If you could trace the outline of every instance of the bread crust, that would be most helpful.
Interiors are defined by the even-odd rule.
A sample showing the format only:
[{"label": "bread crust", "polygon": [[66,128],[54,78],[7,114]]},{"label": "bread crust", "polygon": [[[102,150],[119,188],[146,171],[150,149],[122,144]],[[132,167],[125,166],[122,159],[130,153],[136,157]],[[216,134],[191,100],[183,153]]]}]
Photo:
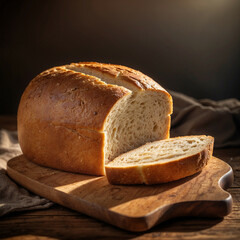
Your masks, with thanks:
[{"label": "bread crust", "polygon": [[[33,79],[28,85],[21,98],[18,110],[18,132],[19,142],[24,155],[31,160],[38,164],[67,171],[96,175],[104,175],[105,171],[104,166],[104,147],[105,141],[104,124],[110,111],[119,100],[132,93],[131,91],[123,87],[104,83],[98,78],[77,72],[67,68],[68,64],[64,66],[55,67],[45,71]],[[151,90],[164,92],[167,98],[171,101],[171,96],[161,86],[145,75],[132,69],[125,67],[116,65],[96,63],[79,63],[74,65],[86,65],[117,77],[120,73],[125,80],[139,87],[139,90]]]},{"label": "bread crust", "polygon": [[[120,167],[114,166],[110,166],[106,165],[105,168],[108,181],[112,184],[126,185],[139,184],[147,184],[145,185],[164,183],[174,181],[185,177],[190,176],[200,171],[205,167],[212,156],[213,148],[213,140],[212,143],[200,152],[191,156],[182,158],[177,160],[163,163],[149,164],[138,166]],[[209,136],[212,140],[214,139]]]},{"label": "bread crust", "polygon": [[168,97],[171,98],[171,96],[167,91],[151,78],[139,71],[121,65],[109,64],[93,62],[83,62],[79,63],[73,63],[69,66],[84,67],[85,67],[96,70],[102,73],[107,74],[115,78],[119,77],[123,80],[135,86],[140,90],[156,90],[165,92]]},{"label": "bread crust", "polygon": [[168,113],[172,115],[173,109],[173,105],[172,96],[159,84],[151,78],[148,76],[139,71],[125,66],[119,65],[102,63],[94,62],[82,62],[78,63],[72,63],[65,67],[86,67],[93,70],[97,71],[103,74],[109,75],[109,76],[114,78],[115,79],[119,79],[128,83],[135,87],[140,91],[144,90],[161,92],[164,93],[166,98],[169,103],[168,108]]},{"label": "bread crust", "polygon": [[102,131],[106,117],[116,102],[124,96],[130,94],[128,90],[120,87],[110,86],[98,80],[97,78],[74,72],[61,67],[56,67],[42,73],[32,80],[23,94],[19,105],[18,114],[18,135],[21,148],[26,157],[39,164],[46,166],[73,172],[90,173],[96,175],[104,175],[104,146],[105,136]]}]

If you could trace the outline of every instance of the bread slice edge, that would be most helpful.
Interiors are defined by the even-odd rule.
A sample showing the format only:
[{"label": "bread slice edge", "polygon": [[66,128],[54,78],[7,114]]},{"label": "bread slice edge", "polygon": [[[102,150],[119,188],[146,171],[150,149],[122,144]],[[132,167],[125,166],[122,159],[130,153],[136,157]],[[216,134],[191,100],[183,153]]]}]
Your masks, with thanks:
[{"label": "bread slice edge", "polygon": [[121,185],[125,185],[144,184],[149,185],[169,182],[181,179],[195,174],[203,169],[207,164],[212,157],[214,140],[212,136],[205,136],[212,140],[204,149],[195,154],[175,160],[167,162],[161,163],[151,163],[142,165],[130,166],[111,166],[105,165],[105,170],[108,181],[112,184]]}]

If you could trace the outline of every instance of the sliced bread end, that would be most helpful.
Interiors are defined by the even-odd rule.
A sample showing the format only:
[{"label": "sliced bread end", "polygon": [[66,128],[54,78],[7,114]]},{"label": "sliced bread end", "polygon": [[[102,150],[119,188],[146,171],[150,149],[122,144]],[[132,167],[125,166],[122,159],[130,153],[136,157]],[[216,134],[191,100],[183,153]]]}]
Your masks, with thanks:
[{"label": "sliced bread end", "polygon": [[[213,137],[201,135],[202,136],[192,136],[180,137],[157,141],[143,145],[143,146],[121,155],[105,166],[106,174],[108,181],[112,184],[122,184],[126,185],[137,184],[148,184],[146,185],[170,182],[176,180],[192,175],[200,171],[205,167],[212,156],[214,139]],[[156,160],[156,156],[160,158],[156,151],[162,151],[162,155],[164,155],[164,147],[173,145],[176,141],[176,148],[175,153],[186,149],[189,142],[198,140],[199,138],[203,143],[196,146],[191,152],[191,148],[187,151],[181,154],[176,154],[176,157],[172,157],[168,159],[161,158],[160,160]],[[141,156],[148,150],[150,157],[147,162],[141,162],[140,155]],[[127,162],[130,157],[133,161],[131,162]]]}]

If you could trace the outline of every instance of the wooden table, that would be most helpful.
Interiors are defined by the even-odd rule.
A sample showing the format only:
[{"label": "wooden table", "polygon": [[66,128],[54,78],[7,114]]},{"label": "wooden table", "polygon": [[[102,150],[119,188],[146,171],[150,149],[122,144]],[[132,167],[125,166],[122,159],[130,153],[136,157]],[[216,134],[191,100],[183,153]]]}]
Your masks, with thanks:
[{"label": "wooden table", "polygon": [[[231,165],[233,169],[235,178],[234,183],[228,190],[232,195],[234,203],[232,213],[227,216],[223,219],[189,218],[179,218],[165,222],[144,233],[133,233],[122,230],[84,215],[65,208],[56,204],[52,207],[46,210],[42,210],[13,213],[0,218],[0,239],[192,239],[240,239],[240,148],[228,148],[226,149],[215,149],[213,154]],[[0,116],[0,128],[16,130],[16,118],[13,116]]]}]

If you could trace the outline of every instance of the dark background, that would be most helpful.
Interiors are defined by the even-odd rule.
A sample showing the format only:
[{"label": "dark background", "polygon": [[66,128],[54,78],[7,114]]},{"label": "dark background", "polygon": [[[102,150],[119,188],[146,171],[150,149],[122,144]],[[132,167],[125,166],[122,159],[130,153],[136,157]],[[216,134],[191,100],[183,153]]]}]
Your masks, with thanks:
[{"label": "dark background", "polygon": [[181,92],[196,98],[210,98],[216,100],[228,98],[240,98],[240,0],[101,0],[71,1],[52,0],[46,1],[10,1],[0,1],[0,22],[1,26],[0,37],[0,114],[16,114],[18,104],[21,95],[30,80],[42,71],[53,66],[82,61],[97,61],[125,65],[139,70],[155,79],[165,88]]}]

